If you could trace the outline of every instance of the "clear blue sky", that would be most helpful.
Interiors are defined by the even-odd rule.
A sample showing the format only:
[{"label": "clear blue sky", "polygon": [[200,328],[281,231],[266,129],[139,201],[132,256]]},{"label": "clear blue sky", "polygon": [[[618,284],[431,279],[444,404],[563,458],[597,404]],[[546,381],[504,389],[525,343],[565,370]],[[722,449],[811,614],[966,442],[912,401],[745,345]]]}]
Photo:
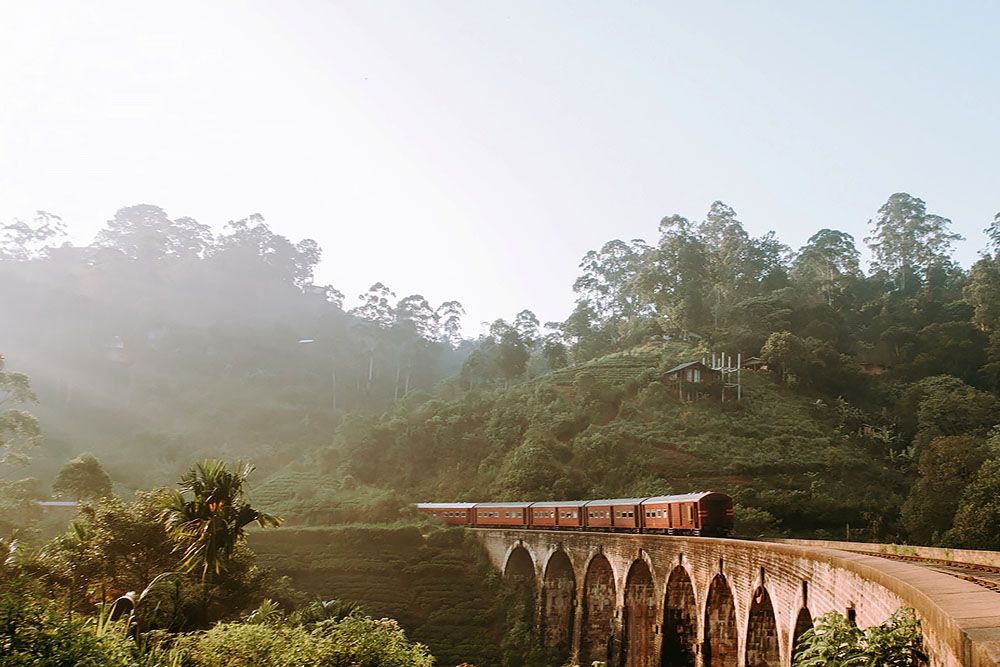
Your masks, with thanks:
[{"label": "clear blue sky", "polygon": [[716,198],[731,204],[753,235],[772,230],[794,248],[823,226],[849,231],[861,242],[868,220],[891,193],[903,190],[921,197],[969,240],[959,245],[959,260],[968,267],[984,244],[982,230],[1000,208],[1000,2],[500,2],[450,1],[78,3],[4,1],[0,41],[0,220],[48,209],[72,223],[77,240],[88,240],[119,206],[143,202],[220,227],[227,220],[260,211],[276,230],[293,238],[314,237],[326,251],[317,277],[352,296],[383,280],[401,296],[419,291],[435,302],[456,298],[468,306],[470,325],[532,307],[543,320],[563,318],[572,305],[571,287],[581,255],[611,238],[655,240],[658,219],[673,212],[698,219]]}]

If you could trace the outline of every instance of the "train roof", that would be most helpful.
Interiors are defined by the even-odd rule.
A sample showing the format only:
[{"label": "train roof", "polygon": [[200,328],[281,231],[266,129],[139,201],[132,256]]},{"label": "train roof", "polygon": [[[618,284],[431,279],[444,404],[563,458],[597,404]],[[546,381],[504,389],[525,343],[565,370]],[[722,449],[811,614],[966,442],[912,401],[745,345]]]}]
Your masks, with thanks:
[{"label": "train roof", "polygon": [[589,501],[546,501],[542,502],[538,502],[532,503],[532,507],[584,507]]},{"label": "train roof", "polygon": [[434,502],[416,503],[417,508],[422,509],[470,509],[476,506],[476,503],[464,503],[462,502],[454,503]]},{"label": "train roof", "polygon": [[473,505],[476,507],[504,507],[521,508],[530,506],[534,503],[528,502],[490,502],[488,503],[477,503]]},{"label": "train roof", "polygon": [[645,497],[640,497],[636,498],[628,498],[606,499],[590,500],[585,503],[586,506],[617,505],[638,505],[648,499]]},{"label": "train roof", "polygon": [[663,496],[656,496],[645,499],[645,503],[676,502],[691,502],[696,501],[711,495],[725,495],[714,492],[697,492],[687,494]]}]

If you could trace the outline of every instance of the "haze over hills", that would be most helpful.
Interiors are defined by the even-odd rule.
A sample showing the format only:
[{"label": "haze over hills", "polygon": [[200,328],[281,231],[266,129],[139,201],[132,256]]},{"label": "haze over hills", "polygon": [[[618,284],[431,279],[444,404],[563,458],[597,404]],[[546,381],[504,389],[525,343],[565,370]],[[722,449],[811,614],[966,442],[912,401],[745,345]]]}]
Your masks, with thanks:
[{"label": "haze over hills", "polygon": [[[968,273],[952,261],[950,224],[911,195],[892,195],[872,220],[873,274],[862,273],[853,237],[822,229],[794,253],[772,234],[753,239],[730,207],[717,201],[702,222],[669,215],[660,222],[658,244],[614,240],[584,256],[576,284],[577,306],[566,322],[540,324],[529,309],[494,324],[478,341],[460,338],[461,304],[450,302],[434,307],[418,295],[401,298],[377,283],[357,308],[345,313],[340,292],[310,280],[321,250],[309,240],[290,242],[258,217],[233,222],[219,237],[191,219],[172,219],[155,205],[122,208],[89,248],[54,247],[61,221],[49,216],[6,226],[0,272],[0,308],[13,316],[0,333],[9,368],[28,373],[41,400],[35,409],[47,437],[28,472],[49,481],[61,464],[85,450],[97,454],[120,489],[159,486],[201,456],[253,459],[272,480],[261,487],[262,499],[297,522],[348,521],[353,510],[368,518],[391,519],[402,502],[420,499],[550,499],[713,489],[731,491],[752,518],[772,530],[832,534],[849,524],[869,537],[944,539],[964,487],[991,453],[984,441],[994,423],[1000,350],[994,306],[1000,293],[996,257],[988,253]],[[744,373],[745,400],[723,403],[709,391],[701,401],[679,400],[663,373],[675,364],[715,353],[761,357],[770,370]],[[930,478],[950,499],[944,516],[906,518],[899,513],[912,487],[924,489]],[[962,456],[970,468],[941,486],[942,461],[927,459]],[[965,437],[963,448],[948,447],[946,437]]]},{"label": "haze over hills", "polygon": [[0,25],[0,515],[0,664],[123,667],[620,667],[840,664],[993,664],[1000,610],[1000,215],[997,211],[999,5],[685,3],[355,1],[100,3],[49,0],[6,5]]}]

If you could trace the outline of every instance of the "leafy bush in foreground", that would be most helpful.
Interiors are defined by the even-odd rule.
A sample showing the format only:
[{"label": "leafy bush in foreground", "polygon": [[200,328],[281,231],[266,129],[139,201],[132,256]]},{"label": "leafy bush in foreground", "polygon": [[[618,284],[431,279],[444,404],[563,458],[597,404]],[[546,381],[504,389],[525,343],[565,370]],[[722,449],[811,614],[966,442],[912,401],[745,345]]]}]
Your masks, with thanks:
[{"label": "leafy bush in foreground", "polygon": [[104,667],[131,664],[131,643],[118,634],[97,632],[92,621],[82,616],[68,616],[53,603],[40,599],[27,583],[16,581],[0,593],[0,663],[6,667],[29,667],[54,665],[84,667]]},{"label": "leafy bush in foreground", "polygon": [[797,644],[793,664],[797,667],[919,667],[927,664],[927,656],[923,651],[920,625],[912,609],[900,608],[883,624],[862,630],[838,612],[830,612],[818,618],[814,627],[802,635]]},{"label": "leafy bush in foreground", "polygon": [[247,665],[266,667],[297,667],[301,666],[346,667],[361,665],[368,667],[433,667],[433,658],[424,646],[409,642],[397,622],[387,619],[378,620],[356,615],[337,621],[322,621],[311,630],[303,626],[227,623],[217,625],[210,630],[181,637],[176,644],[177,653],[182,656],[183,664],[192,667],[241,667]]}]

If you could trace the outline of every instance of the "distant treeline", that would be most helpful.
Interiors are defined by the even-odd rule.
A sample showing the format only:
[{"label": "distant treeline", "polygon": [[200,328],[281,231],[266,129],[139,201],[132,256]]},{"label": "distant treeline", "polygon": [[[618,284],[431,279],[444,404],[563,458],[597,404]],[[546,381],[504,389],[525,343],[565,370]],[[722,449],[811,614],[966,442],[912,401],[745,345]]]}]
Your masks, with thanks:
[{"label": "distant treeline", "polygon": [[420,294],[397,299],[383,284],[374,285],[357,308],[345,313],[342,294],[330,286],[314,285],[312,273],[322,254],[314,240],[292,241],[272,231],[259,215],[229,223],[219,236],[191,218],[171,219],[160,207],[143,205],[120,209],[87,247],[75,247],[64,243],[65,226],[58,217],[40,212],[33,221],[0,224],[0,348],[11,370],[27,372],[40,400],[36,412],[47,435],[47,446],[37,452],[39,464],[61,462],[86,449],[108,458],[113,477],[149,487],[176,474],[192,457],[216,452],[286,462],[291,448],[328,442],[335,425],[344,412],[378,412],[410,392],[431,390],[436,383],[456,372],[464,356],[460,334],[461,303],[450,301],[433,308]]},{"label": "distant treeline", "polygon": [[[61,220],[46,214],[0,227],[0,346],[11,370],[27,371],[42,401],[35,409],[48,439],[36,458],[35,475],[54,476],[57,465],[88,449],[98,454],[117,483],[155,487],[195,456],[250,457],[266,471],[299,466],[270,487],[292,515],[339,516],[355,494],[377,499],[379,515],[394,502],[419,497],[526,497],[658,492],[707,485],[730,491],[759,524],[801,532],[859,525],[872,537],[940,541],[953,528],[951,543],[985,544],[973,520],[1000,481],[1000,437],[994,435],[1000,386],[1000,213],[988,226],[989,245],[969,271],[954,262],[951,222],[911,195],[897,192],[870,220],[871,270],[862,271],[858,242],[847,233],[823,228],[795,252],[770,233],[754,239],[730,207],[716,201],[701,222],[670,215],[660,222],[657,242],[612,240],[583,257],[574,312],[563,322],[540,323],[530,309],[494,323],[477,341],[461,339],[461,305],[452,301],[433,307],[417,294],[401,299],[377,282],[348,313],[336,288],[312,284],[321,249],[312,241],[293,242],[271,231],[258,215],[231,223],[220,236],[191,219],[172,219],[154,205],[121,209],[87,248],[60,246]],[[771,376],[758,375],[743,406],[687,405],[660,382],[668,366],[714,352],[759,357]],[[315,486],[298,489],[290,480],[306,472],[321,476]]]}]

